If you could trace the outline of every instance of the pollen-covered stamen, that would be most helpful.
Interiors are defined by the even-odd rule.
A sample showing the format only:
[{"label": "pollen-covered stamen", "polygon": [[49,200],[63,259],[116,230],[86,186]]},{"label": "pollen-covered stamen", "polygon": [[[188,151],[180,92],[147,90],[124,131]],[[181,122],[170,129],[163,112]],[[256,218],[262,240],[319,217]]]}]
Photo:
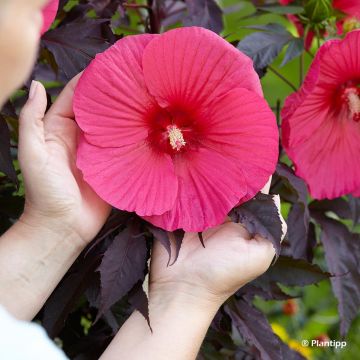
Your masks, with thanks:
[{"label": "pollen-covered stamen", "polygon": [[354,121],[359,122],[360,122],[360,103],[359,88],[355,87],[351,87],[351,88],[346,89],[345,93],[347,102],[348,104],[349,110]]},{"label": "pollen-covered stamen", "polygon": [[167,128],[169,140],[172,148],[177,151],[180,151],[181,148],[186,145],[183,135],[180,129],[175,125],[169,125]]}]

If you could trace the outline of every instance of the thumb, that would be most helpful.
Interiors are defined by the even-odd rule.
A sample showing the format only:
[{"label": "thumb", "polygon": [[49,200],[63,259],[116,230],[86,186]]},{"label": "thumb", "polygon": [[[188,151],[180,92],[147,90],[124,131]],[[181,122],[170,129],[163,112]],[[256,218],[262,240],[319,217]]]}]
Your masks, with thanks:
[{"label": "thumb", "polygon": [[29,97],[21,112],[19,120],[19,160],[23,163],[30,163],[37,159],[44,153],[43,149],[45,145],[44,128],[43,120],[45,113],[47,104],[47,100],[45,88],[40,82],[32,81],[29,93]]}]

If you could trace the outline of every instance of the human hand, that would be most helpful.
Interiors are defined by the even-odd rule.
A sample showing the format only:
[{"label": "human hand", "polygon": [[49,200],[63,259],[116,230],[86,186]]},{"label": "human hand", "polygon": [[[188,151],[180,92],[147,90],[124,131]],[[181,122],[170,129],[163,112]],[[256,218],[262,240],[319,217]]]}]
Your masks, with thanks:
[{"label": "human hand", "polygon": [[76,167],[76,152],[78,129],[72,108],[73,92],[80,76],[76,76],[65,88],[45,116],[47,101],[45,89],[40,82],[33,82],[30,92],[28,101],[21,112],[19,130],[19,159],[25,185],[25,209],[20,221],[32,227],[45,227],[67,238],[78,239],[79,243],[75,246],[84,246],[93,239],[104,223],[110,211],[110,206],[100,199],[83,179],[81,173]]},{"label": "human hand", "polygon": [[[150,276],[150,301],[160,302],[177,301],[200,307],[210,306],[216,309],[229,297],[241,287],[266,271],[274,257],[275,251],[271,242],[257,235],[253,239],[243,225],[234,223],[229,220],[220,226],[203,232],[203,237],[205,248],[202,246],[196,233],[187,233],[184,238],[178,259],[173,265],[167,267],[168,255],[162,245],[157,240],[153,249]],[[274,199],[276,204],[280,209],[280,200],[277,195]],[[286,225],[283,219],[283,236],[286,232]]]}]

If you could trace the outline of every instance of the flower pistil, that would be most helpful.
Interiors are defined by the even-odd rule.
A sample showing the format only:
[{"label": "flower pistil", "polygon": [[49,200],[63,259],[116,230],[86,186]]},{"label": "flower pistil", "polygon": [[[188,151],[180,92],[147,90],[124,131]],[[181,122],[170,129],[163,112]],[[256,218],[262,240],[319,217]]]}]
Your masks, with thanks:
[{"label": "flower pistil", "polygon": [[352,117],[355,122],[360,122],[360,99],[359,88],[355,87],[350,87],[345,90],[346,99],[349,109],[350,113]]},{"label": "flower pistil", "polygon": [[182,147],[186,145],[182,132],[176,125],[169,125],[167,128],[168,136],[170,143],[171,146],[174,150],[179,151],[180,151]]}]

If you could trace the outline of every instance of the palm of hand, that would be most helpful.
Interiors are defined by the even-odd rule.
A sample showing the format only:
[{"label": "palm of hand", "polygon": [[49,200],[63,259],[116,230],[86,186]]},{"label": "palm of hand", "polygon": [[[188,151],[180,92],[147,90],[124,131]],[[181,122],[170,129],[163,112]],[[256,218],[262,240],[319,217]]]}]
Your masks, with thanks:
[{"label": "palm of hand", "polygon": [[205,248],[202,247],[197,234],[191,233],[185,235],[178,259],[172,266],[166,267],[168,255],[160,243],[156,242],[153,251],[151,267],[151,286],[170,286],[175,284],[186,291],[203,292],[223,301],[243,285],[265,272],[270,265],[275,253],[273,246],[270,242],[260,237],[251,238],[246,229],[238,224],[228,222],[215,228],[208,230],[203,233]]},{"label": "palm of hand", "polygon": [[[73,119],[72,106],[72,98],[75,82],[71,82],[60,96],[57,101],[44,118],[37,119],[35,124],[38,135],[33,141],[27,141],[26,137],[32,134],[20,134],[25,140],[20,143],[20,160],[25,182],[26,194],[26,205],[25,212],[27,211],[45,218],[56,226],[64,226],[75,232],[84,242],[89,242],[100,229],[109,213],[109,206],[101,200],[83,179],[81,173],[76,166],[76,150],[78,127]],[[25,111],[22,116],[25,117],[34,116],[34,111],[30,114]],[[23,118],[23,122],[32,120]]]}]

